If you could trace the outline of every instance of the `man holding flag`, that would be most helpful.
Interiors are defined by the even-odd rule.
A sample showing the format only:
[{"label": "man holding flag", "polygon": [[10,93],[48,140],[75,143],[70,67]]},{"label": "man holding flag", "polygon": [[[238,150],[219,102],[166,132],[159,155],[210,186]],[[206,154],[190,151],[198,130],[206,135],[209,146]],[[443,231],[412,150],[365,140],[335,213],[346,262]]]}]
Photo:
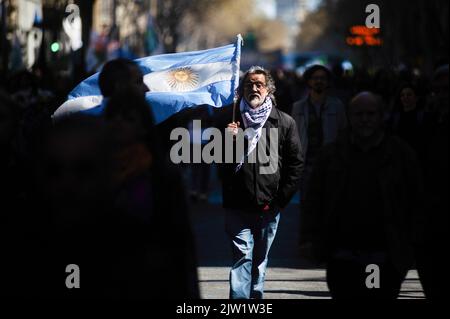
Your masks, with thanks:
[{"label": "man holding flag", "polygon": [[[169,128],[186,127],[188,122],[193,119],[201,119],[204,126],[218,128],[222,134],[222,155],[225,159],[219,164],[219,173],[222,181],[223,205],[226,211],[225,222],[225,230],[231,242],[233,260],[230,275],[230,299],[263,299],[265,275],[268,262],[268,254],[276,233],[280,217],[280,212],[289,202],[297,189],[303,169],[303,160],[296,122],[287,114],[277,108],[274,96],[275,88],[274,82],[269,72],[260,66],[253,66],[244,75],[239,87],[236,102],[220,108],[211,108],[208,104],[180,111],[162,124],[166,128],[163,136],[167,139]],[[226,135],[231,133],[234,137],[232,147],[228,144]],[[238,151],[240,142],[244,145],[243,152]],[[225,160],[231,154],[232,161]],[[267,163],[268,148],[270,159]]]},{"label": "man holding flag", "polygon": [[[236,119],[230,124],[229,119],[233,117],[234,111],[232,107],[225,107],[219,111],[223,120],[222,127],[228,122],[227,129],[236,136],[236,140],[243,137],[245,141],[245,157],[233,164],[221,164],[221,171],[223,190],[223,205],[226,210],[226,231],[232,243],[233,264],[230,274],[230,299],[263,299],[264,283],[269,251],[277,230],[281,209],[287,205],[296,191],[303,169],[300,141],[295,122],[290,116],[277,108],[274,96],[275,88],[274,82],[268,70],[256,66],[251,68],[245,73],[239,88],[238,110],[236,110]],[[264,138],[270,142],[270,166],[277,168],[271,171],[264,171],[265,165],[261,151],[266,152],[266,145],[260,143]],[[273,139],[270,130],[276,130],[278,139]],[[243,136],[239,131],[241,124],[245,130]],[[271,152],[276,149],[274,157]]]},{"label": "man holding flag", "polygon": [[[234,162],[220,165],[223,188],[223,205],[226,210],[226,230],[232,243],[233,263],[230,275],[230,299],[259,299],[263,297],[264,281],[270,247],[274,239],[280,216],[280,210],[286,206],[296,191],[302,173],[303,163],[300,142],[295,122],[290,116],[277,109],[274,96],[275,88],[274,82],[268,71],[260,67],[252,67],[245,74],[239,87],[239,70],[241,39],[240,35],[236,44],[203,51],[169,54],[144,58],[136,61],[143,74],[143,81],[150,91],[146,93],[146,100],[150,103],[156,124],[162,123],[164,128],[174,129],[178,126],[187,127],[188,121],[197,118],[203,119],[211,126],[221,129],[222,133],[236,135],[235,141],[245,140],[245,151],[243,156],[237,156]],[[69,95],[69,101],[62,105],[53,116],[57,117],[71,112],[90,109],[99,103],[98,75],[94,75],[77,86]],[[274,170],[269,172],[264,170],[264,164],[258,151],[268,131],[276,131],[276,139],[271,140],[270,150],[275,149],[275,156],[270,155]],[[167,138],[168,130],[163,130],[162,138]],[[245,134],[240,133],[241,126],[245,129]],[[235,91],[240,92],[235,100]],[[231,151],[225,147],[225,152]]]},{"label": "man holding flag", "polygon": [[[230,299],[263,299],[265,275],[268,262],[268,254],[276,233],[280,217],[280,212],[289,202],[297,190],[303,170],[303,160],[297,127],[292,117],[278,109],[274,98],[275,84],[269,72],[260,66],[253,66],[244,75],[239,87],[236,102],[220,108],[210,108],[207,104],[182,111],[163,123],[167,127],[185,126],[190,119],[202,119],[202,123],[209,127],[219,128],[222,133],[222,154],[224,158],[219,166],[219,173],[222,181],[223,205],[226,211],[225,222],[225,230],[231,242],[233,260],[230,275]],[[228,144],[226,135],[231,133],[233,137],[232,147]],[[243,144],[243,152],[239,152],[239,143]],[[233,161],[228,161],[226,157],[231,157]],[[267,163],[267,152],[270,158]]]}]

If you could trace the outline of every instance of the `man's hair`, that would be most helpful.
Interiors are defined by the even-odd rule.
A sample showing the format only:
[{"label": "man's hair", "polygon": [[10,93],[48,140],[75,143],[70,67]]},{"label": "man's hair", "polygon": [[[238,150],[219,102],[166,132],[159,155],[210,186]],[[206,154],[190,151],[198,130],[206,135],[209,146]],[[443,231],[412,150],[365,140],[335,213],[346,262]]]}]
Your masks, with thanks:
[{"label": "man's hair", "polygon": [[[119,59],[112,60],[106,63],[102,69],[99,75],[99,87],[101,92],[104,97],[108,97],[112,96],[115,92],[118,84],[123,84],[123,86],[127,87],[127,81],[129,81],[131,77],[132,70],[137,70],[135,71],[141,72],[139,68],[133,61],[127,59],[121,58],[117,58]],[[129,84],[134,85],[134,82]]]},{"label": "man's hair", "polygon": [[243,97],[244,89],[245,82],[249,76],[249,75],[254,74],[263,74],[265,77],[266,82],[266,86],[268,90],[268,95],[271,99],[274,105],[275,104],[276,106],[276,102],[274,94],[276,90],[275,83],[275,82],[269,71],[264,68],[260,66],[251,66],[245,73],[242,78],[239,86],[238,93],[240,98],[242,98]]},{"label": "man's hair", "polygon": [[331,72],[328,68],[324,66],[319,64],[315,64],[307,68],[305,72],[303,74],[303,79],[307,82],[309,81],[314,73],[320,70],[325,72],[327,77],[328,86],[330,86],[330,84],[332,80],[332,76]]},{"label": "man's hair", "polygon": [[347,113],[350,114],[355,106],[355,105],[359,105],[361,103],[361,99],[366,98],[371,98],[374,103],[377,107],[379,114],[383,115],[384,111],[384,106],[382,100],[382,98],[378,95],[370,91],[362,91],[358,93],[350,100],[350,101],[347,108]]}]

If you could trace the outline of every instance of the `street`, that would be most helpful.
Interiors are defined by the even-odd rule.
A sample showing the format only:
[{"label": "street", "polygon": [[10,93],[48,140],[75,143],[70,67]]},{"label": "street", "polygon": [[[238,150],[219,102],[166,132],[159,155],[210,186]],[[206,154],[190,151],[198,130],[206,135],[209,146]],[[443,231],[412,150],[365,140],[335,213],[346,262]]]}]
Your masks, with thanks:
[{"label": "street", "polygon": [[[266,277],[265,294],[265,299],[329,299],[330,295],[326,283],[324,269],[315,269],[297,253],[298,198],[297,194],[286,210],[282,213],[277,234],[269,255],[269,263]],[[202,299],[227,299],[229,291],[228,276],[231,259],[231,250],[224,229],[224,210],[221,206],[220,187],[214,187],[214,191],[210,193],[208,203],[194,203],[191,208],[191,220],[197,247],[199,283]],[[410,270],[406,279],[403,283],[399,299],[423,299],[424,295],[416,271]]]}]

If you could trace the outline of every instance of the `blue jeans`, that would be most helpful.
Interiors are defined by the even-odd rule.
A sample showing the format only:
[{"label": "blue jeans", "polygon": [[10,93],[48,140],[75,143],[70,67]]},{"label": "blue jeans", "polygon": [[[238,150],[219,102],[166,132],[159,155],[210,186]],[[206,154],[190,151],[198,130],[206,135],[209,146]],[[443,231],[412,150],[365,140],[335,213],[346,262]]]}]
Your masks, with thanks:
[{"label": "blue jeans", "polygon": [[226,232],[232,241],[232,252],[233,264],[230,273],[230,299],[262,299],[263,297],[265,275],[268,259],[268,254],[276,233],[280,217],[280,212],[275,213],[271,212],[263,215],[253,214],[237,210],[227,210],[226,214],[225,223]]}]

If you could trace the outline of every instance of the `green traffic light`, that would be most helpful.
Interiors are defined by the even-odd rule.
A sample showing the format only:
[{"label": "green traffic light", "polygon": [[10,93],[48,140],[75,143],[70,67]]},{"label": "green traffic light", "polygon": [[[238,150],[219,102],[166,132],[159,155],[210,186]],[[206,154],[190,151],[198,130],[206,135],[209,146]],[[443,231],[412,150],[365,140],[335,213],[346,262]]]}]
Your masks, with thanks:
[{"label": "green traffic light", "polygon": [[60,44],[57,42],[55,42],[51,44],[51,51],[54,53],[59,51],[60,49]]}]

